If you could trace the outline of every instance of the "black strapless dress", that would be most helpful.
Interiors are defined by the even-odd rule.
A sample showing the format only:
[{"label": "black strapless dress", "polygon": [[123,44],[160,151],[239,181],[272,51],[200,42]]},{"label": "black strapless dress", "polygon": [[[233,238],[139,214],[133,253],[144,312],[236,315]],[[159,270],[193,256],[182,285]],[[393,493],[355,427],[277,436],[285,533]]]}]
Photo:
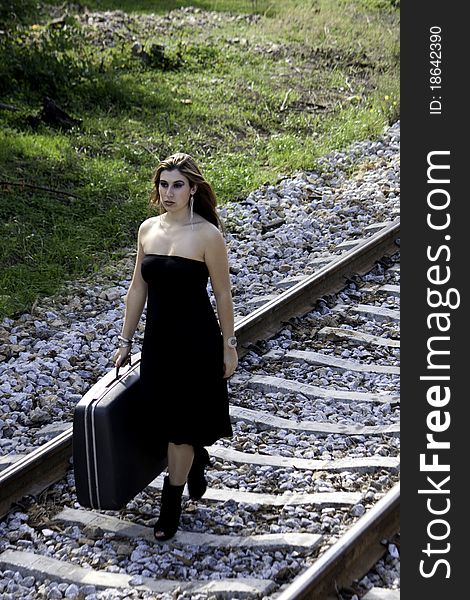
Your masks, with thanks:
[{"label": "black strapless dress", "polygon": [[142,388],[152,412],[153,428],[159,442],[168,441],[178,444],[185,443],[197,446],[210,445],[222,437],[230,437],[232,433],[229,412],[227,380],[223,378],[223,339],[217,318],[211,304],[207,290],[209,272],[204,262],[176,255],[148,254],[143,258],[141,269],[142,276],[148,285],[148,294],[145,330],[141,356],[140,376]]}]

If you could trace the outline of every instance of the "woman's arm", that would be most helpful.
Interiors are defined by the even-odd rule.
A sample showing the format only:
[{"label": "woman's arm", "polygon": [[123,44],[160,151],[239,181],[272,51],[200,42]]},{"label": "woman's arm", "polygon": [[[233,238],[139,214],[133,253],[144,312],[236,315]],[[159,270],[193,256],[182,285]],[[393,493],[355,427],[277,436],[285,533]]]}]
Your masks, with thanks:
[{"label": "woman's arm", "polygon": [[219,322],[223,337],[224,349],[224,362],[225,370],[224,377],[230,377],[236,369],[238,362],[238,357],[236,349],[228,346],[227,342],[229,338],[234,336],[234,315],[231,291],[227,251],[222,234],[214,228],[208,238],[204,256],[209,272],[216,302]]},{"label": "woman's arm", "polygon": [[[144,254],[141,241],[142,230],[145,226],[145,221],[139,228],[136,260],[132,280],[125,298],[125,306],[124,319],[121,336],[127,339],[132,339],[137,327],[146,303],[147,295],[147,284],[143,279],[141,273],[141,265]],[[121,366],[127,358],[130,352],[130,346],[127,348],[119,348],[114,358],[115,366]]]}]

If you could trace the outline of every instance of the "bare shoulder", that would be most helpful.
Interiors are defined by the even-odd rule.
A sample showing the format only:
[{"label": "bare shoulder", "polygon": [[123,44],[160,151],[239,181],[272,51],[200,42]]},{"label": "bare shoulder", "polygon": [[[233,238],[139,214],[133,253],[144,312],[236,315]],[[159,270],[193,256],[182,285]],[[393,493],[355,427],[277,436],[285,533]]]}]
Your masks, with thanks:
[{"label": "bare shoulder", "polygon": [[145,242],[152,237],[155,230],[155,226],[160,219],[160,215],[154,216],[149,218],[142,222],[139,228],[138,236],[140,240],[140,243],[145,245]]},{"label": "bare shoulder", "polygon": [[215,268],[221,265],[225,265],[228,259],[227,255],[227,251],[224,238],[221,231],[214,225],[209,222],[204,231],[204,244],[205,248],[204,253],[204,259],[211,272],[211,278]]},{"label": "bare shoulder", "polygon": [[220,230],[214,225],[208,221],[205,221],[201,229],[201,233],[204,238],[206,246],[219,246],[224,243],[224,239],[222,234]]},{"label": "bare shoulder", "polygon": [[145,220],[140,224],[139,229],[139,234],[141,235],[146,233],[151,227],[157,223],[160,218],[160,214],[149,218]]}]

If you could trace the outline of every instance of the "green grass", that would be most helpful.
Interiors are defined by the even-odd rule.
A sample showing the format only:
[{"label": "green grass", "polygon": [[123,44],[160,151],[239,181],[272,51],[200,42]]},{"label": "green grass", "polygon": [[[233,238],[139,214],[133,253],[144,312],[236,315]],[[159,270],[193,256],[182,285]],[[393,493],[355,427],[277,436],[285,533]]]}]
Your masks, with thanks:
[{"label": "green grass", "polygon": [[[91,44],[71,18],[65,30],[47,26],[46,20],[37,18],[12,32],[0,45],[0,85],[5,91],[0,101],[18,107],[18,111],[0,110],[0,180],[66,191],[74,196],[27,187],[0,185],[0,317],[29,310],[38,297],[55,293],[66,279],[94,272],[120,255],[125,247],[134,246],[138,224],[150,214],[147,204],[151,174],[158,160],[178,150],[192,153],[215,188],[220,204],[238,201],[261,184],[302,169],[315,169],[317,158],[357,140],[376,137],[399,116],[399,37],[398,14],[386,0],[322,0],[273,2],[232,0],[190,2],[119,2],[98,0],[87,2],[89,9],[161,13],[188,4],[203,9],[262,15],[255,24],[239,19],[193,29],[187,25],[160,38],[137,26],[139,39],[149,54],[153,43],[164,44],[164,60],[156,56],[149,65],[131,56],[131,42],[118,43],[113,49]],[[66,132],[35,120],[44,94],[52,96],[65,111],[82,121],[80,125]],[[274,43],[278,48],[268,52]]]},{"label": "green grass", "polygon": [[[271,4],[278,4],[268,0],[122,0],[118,1],[114,0],[87,0],[80,3],[91,10],[103,11],[108,10],[120,10],[130,13],[148,13],[163,14],[175,9],[183,7],[194,7],[204,10],[225,11],[235,13],[263,13],[270,8]],[[47,4],[56,4],[54,1],[47,0]]]}]

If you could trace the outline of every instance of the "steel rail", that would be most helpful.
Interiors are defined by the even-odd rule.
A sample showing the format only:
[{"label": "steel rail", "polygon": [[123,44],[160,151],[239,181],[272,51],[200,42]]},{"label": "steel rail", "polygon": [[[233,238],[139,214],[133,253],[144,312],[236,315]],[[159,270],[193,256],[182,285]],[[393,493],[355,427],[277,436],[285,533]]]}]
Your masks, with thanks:
[{"label": "steel rail", "polygon": [[[235,334],[239,342],[238,354],[241,358],[249,350],[249,346],[258,340],[272,337],[291,316],[304,314],[313,308],[319,298],[326,294],[342,289],[348,277],[367,272],[379,257],[397,252],[397,241],[400,231],[400,222],[398,218],[393,223],[381,230],[328,264],[264,305],[237,321],[235,328]],[[64,476],[69,466],[72,453],[72,427],[0,472],[0,518],[7,514],[13,504],[28,495],[35,495]],[[113,376],[111,370],[95,386],[102,388],[104,381],[111,381]],[[139,361],[140,353],[133,355],[133,364]]]},{"label": "steel rail", "polygon": [[381,541],[390,539],[399,529],[400,484],[396,484],[387,494],[354,525],[310,567],[305,572],[300,574],[286,589],[277,596],[277,600],[330,600],[338,598],[338,592],[341,588],[350,586],[354,580],[363,576],[384,554],[386,549]]},{"label": "steel rail", "polygon": [[25,496],[38,494],[55,482],[63,478],[67,472],[72,454],[72,426],[51,440],[45,443],[0,472],[0,518],[6,515],[13,504]]},{"label": "steel rail", "polygon": [[313,309],[318,299],[324,295],[338,291],[343,288],[346,280],[355,274],[363,274],[370,270],[376,260],[386,255],[395,253],[398,249],[396,241],[400,233],[400,220],[396,219],[389,225],[332,261],[311,275],[291,287],[285,292],[260,307],[238,321],[236,327],[236,333],[239,343],[243,347],[259,339],[265,339],[276,334],[282,324],[294,315],[302,315]]}]

